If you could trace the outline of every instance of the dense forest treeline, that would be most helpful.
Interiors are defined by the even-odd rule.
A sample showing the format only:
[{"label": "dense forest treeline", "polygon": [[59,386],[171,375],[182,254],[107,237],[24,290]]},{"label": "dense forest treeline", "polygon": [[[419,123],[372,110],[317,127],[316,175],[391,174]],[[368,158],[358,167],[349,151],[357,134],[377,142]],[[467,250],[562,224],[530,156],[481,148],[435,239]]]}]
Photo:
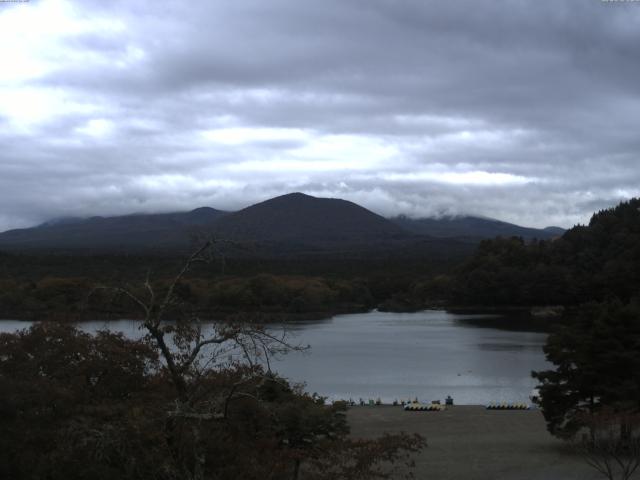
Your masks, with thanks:
[{"label": "dense forest treeline", "polygon": [[[280,276],[262,274],[248,277],[222,277],[216,280],[193,278],[182,281],[176,290],[177,297],[195,313],[204,318],[216,318],[223,315],[244,312],[261,313],[263,319],[279,319],[284,313],[288,316],[328,315],[332,313],[360,311],[372,308],[375,304],[367,285],[361,281],[348,281],[314,277]],[[137,316],[137,307],[130,299],[118,295],[107,289],[108,284],[99,283],[89,278],[68,278],[46,277],[35,282],[7,280],[0,280],[0,297],[1,313],[5,318],[28,319],[53,319],[63,321],[73,321],[94,318],[131,318]],[[144,295],[144,286],[140,284],[130,288],[140,295]],[[154,284],[162,289],[164,282],[159,281]]]},{"label": "dense forest treeline", "polygon": [[640,199],[633,199],[614,208],[601,211],[593,215],[588,225],[574,227],[556,240],[525,243],[519,238],[486,240],[481,243],[473,256],[465,262],[447,279],[452,287],[449,299],[452,303],[486,305],[546,305],[553,304],[576,305],[591,301],[602,301],[612,298],[628,301],[640,293]]},{"label": "dense forest treeline", "polygon": [[[196,267],[192,274],[181,282],[179,293],[200,316],[212,318],[239,312],[260,312],[273,319],[302,316],[328,316],[335,313],[362,311],[383,305],[400,292],[405,292],[419,280],[450,269],[453,263],[447,260],[376,258],[367,261],[353,258],[245,259],[231,258]],[[125,299],[104,295],[100,287],[125,285],[140,289],[148,276],[161,288],[185,259],[178,257],[127,255],[111,255],[89,256],[5,254],[0,257],[0,317],[19,319],[52,319],[71,321],[95,318],[118,318],[135,316],[137,307]]]}]

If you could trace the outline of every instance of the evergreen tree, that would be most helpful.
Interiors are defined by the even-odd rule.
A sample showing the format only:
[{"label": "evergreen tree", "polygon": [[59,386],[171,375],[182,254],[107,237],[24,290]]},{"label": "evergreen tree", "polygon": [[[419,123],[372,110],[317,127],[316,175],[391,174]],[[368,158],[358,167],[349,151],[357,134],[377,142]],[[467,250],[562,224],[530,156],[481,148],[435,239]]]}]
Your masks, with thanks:
[{"label": "evergreen tree", "polygon": [[640,412],[640,323],[640,307],[636,304],[622,304],[619,300],[601,304],[591,304],[581,308],[575,313],[571,322],[561,328],[550,336],[544,349],[548,361],[556,366],[555,370],[533,372],[533,376],[540,381],[541,406],[550,432],[559,437],[572,437],[585,423],[585,418],[604,409],[629,412]]}]

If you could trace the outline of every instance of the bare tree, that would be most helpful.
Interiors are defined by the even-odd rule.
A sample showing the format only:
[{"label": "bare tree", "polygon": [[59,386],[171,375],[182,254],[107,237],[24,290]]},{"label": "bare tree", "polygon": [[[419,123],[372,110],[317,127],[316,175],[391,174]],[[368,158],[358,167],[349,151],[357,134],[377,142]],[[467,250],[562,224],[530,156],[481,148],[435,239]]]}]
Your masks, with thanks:
[{"label": "bare tree", "polygon": [[[284,329],[276,331],[246,317],[203,324],[190,302],[182,300],[187,275],[197,265],[220,259],[220,241],[207,240],[189,257],[176,275],[167,282],[152,281],[148,276],[140,286],[99,287],[137,305],[142,314],[141,328],[145,331],[144,341],[159,353],[162,366],[154,377],[161,392],[158,402],[149,404],[155,411],[144,411],[146,417],[156,414],[162,434],[157,439],[171,458],[157,466],[163,479],[198,480],[218,478],[232,478],[233,472],[251,472],[252,478],[268,479],[297,478],[302,475],[310,478],[358,480],[389,477],[388,466],[410,466],[411,455],[425,446],[424,439],[417,435],[396,434],[368,440],[349,439],[345,414],[346,406],[338,403],[326,407],[323,397],[311,396],[271,372],[269,359],[276,354],[309,348],[291,344]],[[257,447],[249,453],[246,449],[241,459],[235,458],[235,448],[243,449]],[[404,479],[412,472],[400,469]]]},{"label": "bare tree", "polygon": [[640,466],[640,416],[637,412],[606,410],[586,415],[582,418],[588,432],[581,431],[574,439],[574,444],[582,455],[587,464],[594,468],[609,480],[629,480]]},{"label": "bare tree", "polygon": [[[168,428],[176,428],[177,422],[183,430],[187,424],[191,430],[192,457],[191,465],[185,466],[184,475],[194,480],[205,479],[206,450],[201,439],[201,422],[223,420],[227,415],[230,402],[239,397],[253,397],[259,401],[256,380],[279,381],[271,374],[269,358],[276,354],[309,348],[289,343],[285,329],[276,334],[262,325],[244,320],[212,322],[204,329],[200,317],[182,301],[176,293],[187,274],[198,264],[208,264],[219,257],[219,241],[211,239],[203,243],[185,262],[179,271],[164,288],[158,288],[147,275],[142,288],[116,287],[98,287],[127,298],[139,307],[143,316],[141,328],[146,331],[145,339],[158,350],[175,390],[175,402],[166,416],[173,422]],[[214,391],[210,388],[203,387],[202,376],[209,372],[235,368],[243,372],[240,379],[227,388]],[[261,362],[266,364],[266,375],[260,366]]]}]

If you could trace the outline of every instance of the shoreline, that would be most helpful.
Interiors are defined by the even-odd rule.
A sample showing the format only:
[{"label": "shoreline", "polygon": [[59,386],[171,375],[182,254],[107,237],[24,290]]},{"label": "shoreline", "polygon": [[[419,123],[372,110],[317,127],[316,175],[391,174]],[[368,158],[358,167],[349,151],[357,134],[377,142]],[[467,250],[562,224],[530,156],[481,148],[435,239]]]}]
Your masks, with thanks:
[{"label": "shoreline", "polygon": [[[237,315],[260,316],[271,318],[282,317],[273,322],[288,321],[323,320],[339,315],[358,313],[370,313],[376,311],[387,313],[417,313],[427,311],[443,311],[447,313],[458,315],[481,315],[498,319],[514,313],[521,319],[527,319],[533,322],[547,322],[559,318],[557,314],[546,315],[545,312],[555,312],[565,307],[557,306],[476,306],[444,305],[424,306],[413,309],[388,309],[379,304],[373,308],[351,304],[332,309],[297,312],[270,310],[230,310],[224,309],[200,313],[207,313],[201,318],[205,321],[217,321],[225,317]],[[54,321],[74,323],[79,323],[87,321],[102,320],[138,319],[140,313],[136,311],[123,311],[80,311],[76,312],[60,311],[46,314],[49,318],[38,320],[36,319],[44,313],[35,311],[30,311],[22,315],[12,312],[0,315],[0,321],[6,320],[23,321]]]}]

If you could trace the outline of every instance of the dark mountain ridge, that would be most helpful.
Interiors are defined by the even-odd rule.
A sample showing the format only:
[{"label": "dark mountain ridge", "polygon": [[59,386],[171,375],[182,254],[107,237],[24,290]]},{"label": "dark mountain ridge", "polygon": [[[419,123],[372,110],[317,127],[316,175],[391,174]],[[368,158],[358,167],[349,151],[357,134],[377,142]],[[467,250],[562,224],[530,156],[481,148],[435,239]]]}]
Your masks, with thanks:
[{"label": "dark mountain ridge", "polygon": [[191,249],[194,236],[210,235],[254,245],[252,255],[314,254],[327,251],[363,255],[372,250],[393,251],[395,255],[411,255],[420,252],[446,256],[449,252],[468,253],[480,239],[501,236],[521,236],[525,238],[548,238],[558,235],[556,231],[531,229],[489,219],[462,217],[438,219],[410,219],[406,217],[387,219],[352,202],[333,198],[319,198],[299,193],[292,193],[270,199],[232,213],[204,207],[187,212],[152,214],[135,214],[115,217],[65,218],[50,221],[33,228],[11,230],[0,234],[0,248],[5,250],[126,251],[181,251]]},{"label": "dark mountain ridge", "polygon": [[106,250],[110,249],[123,250],[130,248],[184,248],[190,245],[190,235],[200,232],[202,228],[210,225],[228,213],[204,206],[188,212],[181,212],[157,214],[135,214],[112,217],[96,216],[84,219],[76,218],[67,218],[45,223],[33,228],[11,230],[0,234],[0,248],[21,249],[87,249]]},{"label": "dark mountain ridge", "polygon": [[543,229],[524,227],[495,219],[469,216],[445,216],[437,218],[411,218],[402,215],[390,219],[396,224],[406,230],[421,235],[427,235],[440,238],[461,237],[472,239],[479,239],[493,238],[498,236],[507,237],[517,236],[526,240],[539,239],[548,239],[560,236],[564,233],[564,229],[557,227],[547,227]]}]

